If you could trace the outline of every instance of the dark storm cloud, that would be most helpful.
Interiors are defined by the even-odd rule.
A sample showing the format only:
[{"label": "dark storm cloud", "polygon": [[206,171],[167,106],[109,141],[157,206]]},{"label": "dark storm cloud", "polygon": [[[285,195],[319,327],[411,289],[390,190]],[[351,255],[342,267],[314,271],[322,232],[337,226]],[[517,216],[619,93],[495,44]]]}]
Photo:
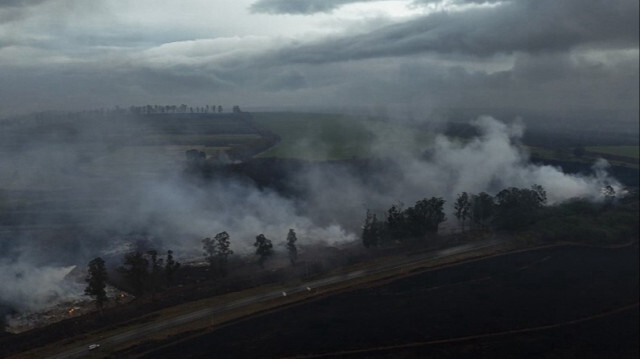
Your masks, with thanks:
[{"label": "dark storm cloud", "polygon": [[288,71],[283,71],[275,75],[268,78],[263,85],[266,90],[273,91],[291,91],[300,89],[308,87],[307,81],[303,73],[297,70],[286,70]]},{"label": "dark storm cloud", "polygon": [[258,0],[250,6],[250,11],[257,13],[282,14],[303,14],[328,13],[346,4],[362,2],[370,2],[376,0]]},{"label": "dark storm cloud", "polygon": [[[502,2],[511,1],[509,0],[450,0],[449,3],[452,4],[493,4]],[[414,0],[413,3],[416,4],[436,4],[441,3],[444,1],[440,0]]]},{"label": "dark storm cloud", "polygon": [[51,0],[4,0],[0,2],[0,9],[2,8],[15,7],[26,7],[39,4],[45,2],[46,2]]},{"label": "dark storm cloud", "polygon": [[302,63],[320,63],[382,57],[407,56],[420,53],[454,53],[478,56],[490,56],[497,53],[525,52],[530,53],[565,51],[580,45],[594,45],[612,47],[638,47],[638,1],[614,0],[605,2],[597,0],[522,0],[505,3],[497,6],[458,12],[440,12],[402,23],[392,25],[367,33],[354,36],[346,36],[283,50],[275,61]]},{"label": "dark storm cloud", "polygon": [[0,3],[0,24],[15,22],[23,19],[26,15],[28,8],[50,1],[51,0],[2,0]]}]

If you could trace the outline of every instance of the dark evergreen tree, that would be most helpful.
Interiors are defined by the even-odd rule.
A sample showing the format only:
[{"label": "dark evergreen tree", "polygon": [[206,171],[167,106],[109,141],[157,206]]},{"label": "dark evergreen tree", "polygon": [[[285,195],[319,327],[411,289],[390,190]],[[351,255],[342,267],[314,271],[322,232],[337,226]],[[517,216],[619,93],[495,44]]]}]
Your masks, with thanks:
[{"label": "dark evergreen tree", "polygon": [[286,244],[289,257],[291,265],[295,265],[297,258],[297,248],[296,244],[297,238],[295,231],[293,229],[289,229],[288,236],[287,234]]},{"label": "dark evergreen tree", "polygon": [[118,270],[123,276],[132,291],[135,295],[140,295],[144,294],[147,288],[146,283],[149,275],[148,270],[149,262],[141,252],[137,251],[125,255],[124,260],[124,265],[118,268]]},{"label": "dark evergreen tree", "polygon": [[397,240],[401,240],[405,239],[410,236],[410,235],[407,229],[407,221],[405,213],[402,208],[402,205],[394,205],[388,210],[387,221],[387,228],[388,234],[391,239]]},{"label": "dark evergreen tree", "polygon": [[88,274],[85,280],[88,284],[84,291],[85,295],[88,295],[94,298],[96,302],[96,306],[102,315],[103,304],[107,301],[106,286],[106,282],[108,278],[104,259],[97,257],[88,263]]},{"label": "dark evergreen tree", "polygon": [[469,196],[466,191],[458,195],[456,202],[454,204],[454,213],[456,218],[457,218],[461,225],[462,230],[464,231],[464,225],[466,220],[471,218],[471,202]]},{"label": "dark evergreen tree", "polygon": [[256,247],[256,253],[259,257],[258,262],[261,268],[264,268],[264,263],[269,257],[273,255],[273,246],[271,240],[267,239],[262,233],[256,237],[256,241],[253,246]]},{"label": "dark evergreen tree", "polygon": [[174,275],[176,271],[180,268],[180,263],[175,261],[173,257],[173,251],[168,249],[167,254],[164,270],[165,281],[168,286],[172,285],[174,279]]},{"label": "dark evergreen tree", "polygon": [[213,273],[225,276],[227,275],[227,269],[228,257],[234,253],[230,248],[230,237],[226,231],[217,234],[213,239],[209,238],[202,239],[203,247],[205,256],[213,272]]},{"label": "dark evergreen tree", "polygon": [[215,247],[219,273],[223,276],[227,276],[228,257],[234,253],[230,248],[230,238],[229,234],[225,231],[224,231],[215,235]]},{"label": "dark evergreen tree", "polygon": [[159,255],[156,250],[150,250],[146,253],[149,259],[151,270],[149,274],[149,278],[147,280],[147,286],[150,290],[154,299],[157,292],[162,286],[163,274],[162,276],[163,260],[157,256]]},{"label": "dark evergreen tree", "polygon": [[546,193],[542,187],[538,185],[534,185],[531,189],[527,189],[511,187],[500,191],[496,196],[496,213],[494,218],[494,222],[498,228],[510,230],[519,230],[524,229],[537,220],[541,208],[546,204]]},{"label": "dark evergreen tree", "polygon": [[216,253],[217,251],[216,250],[215,239],[213,239],[208,237],[203,239],[202,240],[202,241],[204,253],[205,258],[211,267],[215,266]]},{"label": "dark evergreen tree", "polygon": [[471,196],[471,219],[475,226],[479,228],[484,230],[488,229],[491,222],[493,218],[495,210],[495,203],[493,197],[485,192],[481,192],[480,194]]},{"label": "dark evergreen tree", "polygon": [[383,239],[385,236],[385,228],[386,226],[384,222],[378,221],[376,214],[372,213],[371,211],[367,211],[365,222],[362,228],[363,228],[362,237],[363,245],[368,248],[377,246],[381,244]]},{"label": "dark evergreen tree", "polygon": [[407,220],[407,224],[408,230],[413,237],[420,238],[424,237],[427,233],[437,233],[440,223],[444,222],[446,218],[443,208],[445,201],[441,198],[432,197],[431,199],[427,200],[426,198],[417,202],[414,206],[409,208],[405,211]]}]

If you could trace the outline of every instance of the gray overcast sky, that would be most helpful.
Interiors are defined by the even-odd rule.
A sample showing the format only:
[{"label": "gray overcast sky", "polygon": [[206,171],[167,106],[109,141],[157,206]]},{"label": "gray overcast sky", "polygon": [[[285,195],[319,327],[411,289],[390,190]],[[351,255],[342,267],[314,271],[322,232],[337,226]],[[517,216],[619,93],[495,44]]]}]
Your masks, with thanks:
[{"label": "gray overcast sky", "polygon": [[384,107],[428,110],[437,107],[477,107],[516,108],[545,111],[570,111],[578,109],[617,109],[637,118],[639,73],[639,21],[637,0],[393,0],[384,1],[324,0],[7,0],[0,2],[0,117],[47,109],[78,109],[146,104],[238,104],[246,108],[261,106]]}]

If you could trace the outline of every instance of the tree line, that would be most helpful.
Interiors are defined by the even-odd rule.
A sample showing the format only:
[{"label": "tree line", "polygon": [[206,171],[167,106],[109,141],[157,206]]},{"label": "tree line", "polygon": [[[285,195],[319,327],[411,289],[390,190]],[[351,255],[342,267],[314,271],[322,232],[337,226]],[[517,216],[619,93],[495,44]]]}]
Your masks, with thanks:
[{"label": "tree line", "polygon": [[[116,270],[124,282],[123,284],[133,295],[140,296],[151,294],[152,298],[155,297],[156,293],[173,284],[175,274],[182,265],[173,258],[173,251],[169,250],[164,258],[155,250],[150,250],[146,252],[136,251],[124,254],[123,265],[119,266]],[[234,252],[230,249],[231,241],[229,234],[224,231],[217,234],[212,238],[208,237],[201,240],[204,255],[209,267],[212,278],[226,277],[228,273],[228,259]],[[87,284],[84,293],[94,299],[97,308],[101,312],[108,299],[106,288],[109,278],[105,260],[99,256],[89,262],[87,276],[85,280]],[[263,269],[266,262],[274,254],[272,241],[263,234],[259,234],[254,244],[257,263]],[[296,264],[297,258],[297,236],[294,229],[289,229],[286,239],[286,244],[289,260],[292,266]]]},{"label": "tree line", "polygon": [[[537,184],[527,188],[510,187],[502,190],[493,196],[485,192],[474,194],[463,192],[459,194],[453,204],[453,214],[463,232],[470,230],[479,231],[498,230],[515,232],[526,231],[543,241],[570,240],[593,242],[612,242],[637,237],[638,229],[637,212],[638,192],[633,192],[618,198],[613,187],[605,186],[601,191],[603,201],[594,201],[582,198],[576,198],[551,206],[547,205],[547,194],[543,187]],[[437,234],[439,225],[447,220],[444,210],[445,201],[438,197],[418,201],[414,206],[404,209],[401,204],[395,204],[388,209],[385,216],[380,217],[371,211],[367,211],[362,229],[361,239],[364,247],[375,247],[386,243],[413,240],[423,240]]]},{"label": "tree line", "polygon": [[[117,272],[122,276],[128,289],[135,295],[142,295],[150,292],[154,296],[160,290],[171,285],[173,282],[175,274],[182,264],[174,260],[173,251],[169,250],[163,259],[156,250],[150,250],[144,253],[139,251],[130,252],[124,255],[123,265],[117,268]],[[106,291],[106,285],[109,280],[109,278],[105,260],[100,257],[97,257],[89,262],[86,280],[87,286],[84,291],[85,295],[91,296],[95,301],[97,308],[101,311],[108,299]]]},{"label": "tree line", "polygon": [[[460,193],[453,205],[454,209],[454,215],[460,224],[462,230],[472,228],[485,230],[490,228],[512,230],[521,229],[534,222],[538,218],[539,210],[547,203],[546,192],[540,185],[533,185],[530,189],[511,187],[501,191],[494,197],[485,192],[477,194]],[[439,197],[432,197],[429,199],[425,198],[416,202],[414,206],[403,208],[402,204],[394,204],[386,212],[386,217],[380,218],[371,211],[367,211],[362,229],[361,239],[365,247],[373,247],[392,241],[404,241],[414,239],[420,239],[437,234],[440,224],[446,221],[446,215],[444,211],[445,200]]]},{"label": "tree line", "polygon": [[[181,105],[155,105],[133,106],[129,107],[129,112],[133,114],[145,114],[149,115],[154,114],[175,114],[198,113],[222,113],[224,110],[222,105],[208,105],[192,107],[182,103]],[[237,113],[242,112],[237,104],[232,107],[232,112]]]},{"label": "tree line", "polygon": [[[230,248],[230,236],[226,231],[218,233],[215,237],[211,238],[207,237],[202,240],[204,255],[214,275],[227,276],[227,269],[228,257],[234,253]],[[255,248],[255,254],[258,258],[256,263],[262,268],[264,268],[264,263],[274,254],[272,241],[263,234],[259,234],[256,239],[253,245]],[[289,229],[286,239],[286,247],[291,265],[295,265],[297,260],[297,236],[294,229]]]},{"label": "tree line", "polygon": [[[603,201],[596,202],[585,199],[575,199],[547,207],[547,194],[542,186],[534,185],[530,188],[509,187],[492,196],[485,192],[476,194],[460,193],[453,204],[453,213],[462,231],[473,230],[485,231],[489,230],[526,231],[545,241],[568,240],[588,242],[613,242],[638,237],[639,228],[638,217],[638,195],[637,190],[618,199],[613,188],[609,186],[602,189]],[[444,208],[445,200],[437,196],[417,201],[413,206],[405,208],[400,204],[394,204],[386,212],[386,216],[379,217],[371,211],[367,211],[362,230],[362,242],[365,247],[376,247],[386,243],[428,239],[437,234],[440,225],[447,220]],[[135,251],[124,255],[123,264],[116,271],[122,278],[127,289],[139,297],[150,293],[152,297],[160,290],[172,285],[176,271],[180,268],[180,263],[175,261],[170,250],[163,256],[153,249],[146,252]],[[234,253],[231,249],[231,236],[225,231],[201,240],[204,257],[209,267],[210,277],[215,278],[227,277],[229,259]],[[97,307],[100,311],[107,300],[105,288],[109,280],[104,260],[98,257],[89,262],[85,293],[95,299]],[[272,240],[260,233],[253,244],[257,263],[262,269],[274,253]],[[290,265],[296,265],[298,250],[295,229],[290,229],[285,240]]]}]

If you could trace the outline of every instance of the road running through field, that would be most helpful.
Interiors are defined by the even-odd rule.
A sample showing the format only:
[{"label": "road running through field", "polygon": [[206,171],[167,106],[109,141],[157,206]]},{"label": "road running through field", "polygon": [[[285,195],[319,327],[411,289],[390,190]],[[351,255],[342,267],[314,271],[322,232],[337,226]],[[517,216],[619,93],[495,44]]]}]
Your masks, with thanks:
[{"label": "road running through field", "polygon": [[[240,299],[219,307],[202,309],[158,322],[148,324],[140,328],[101,339],[96,343],[103,347],[108,347],[143,338],[154,333],[200,320],[222,313],[266,301],[297,293],[313,291],[329,285],[333,285],[355,279],[400,269],[423,262],[442,258],[489,247],[497,246],[500,242],[496,240],[489,240],[476,243],[467,244],[414,256],[398,262],[364,270],[360,270],[307,282],[303,284]],[[91,354],[87,344],[64,351],[48,358],[53,359],[62,359],[79,358]]]}]

